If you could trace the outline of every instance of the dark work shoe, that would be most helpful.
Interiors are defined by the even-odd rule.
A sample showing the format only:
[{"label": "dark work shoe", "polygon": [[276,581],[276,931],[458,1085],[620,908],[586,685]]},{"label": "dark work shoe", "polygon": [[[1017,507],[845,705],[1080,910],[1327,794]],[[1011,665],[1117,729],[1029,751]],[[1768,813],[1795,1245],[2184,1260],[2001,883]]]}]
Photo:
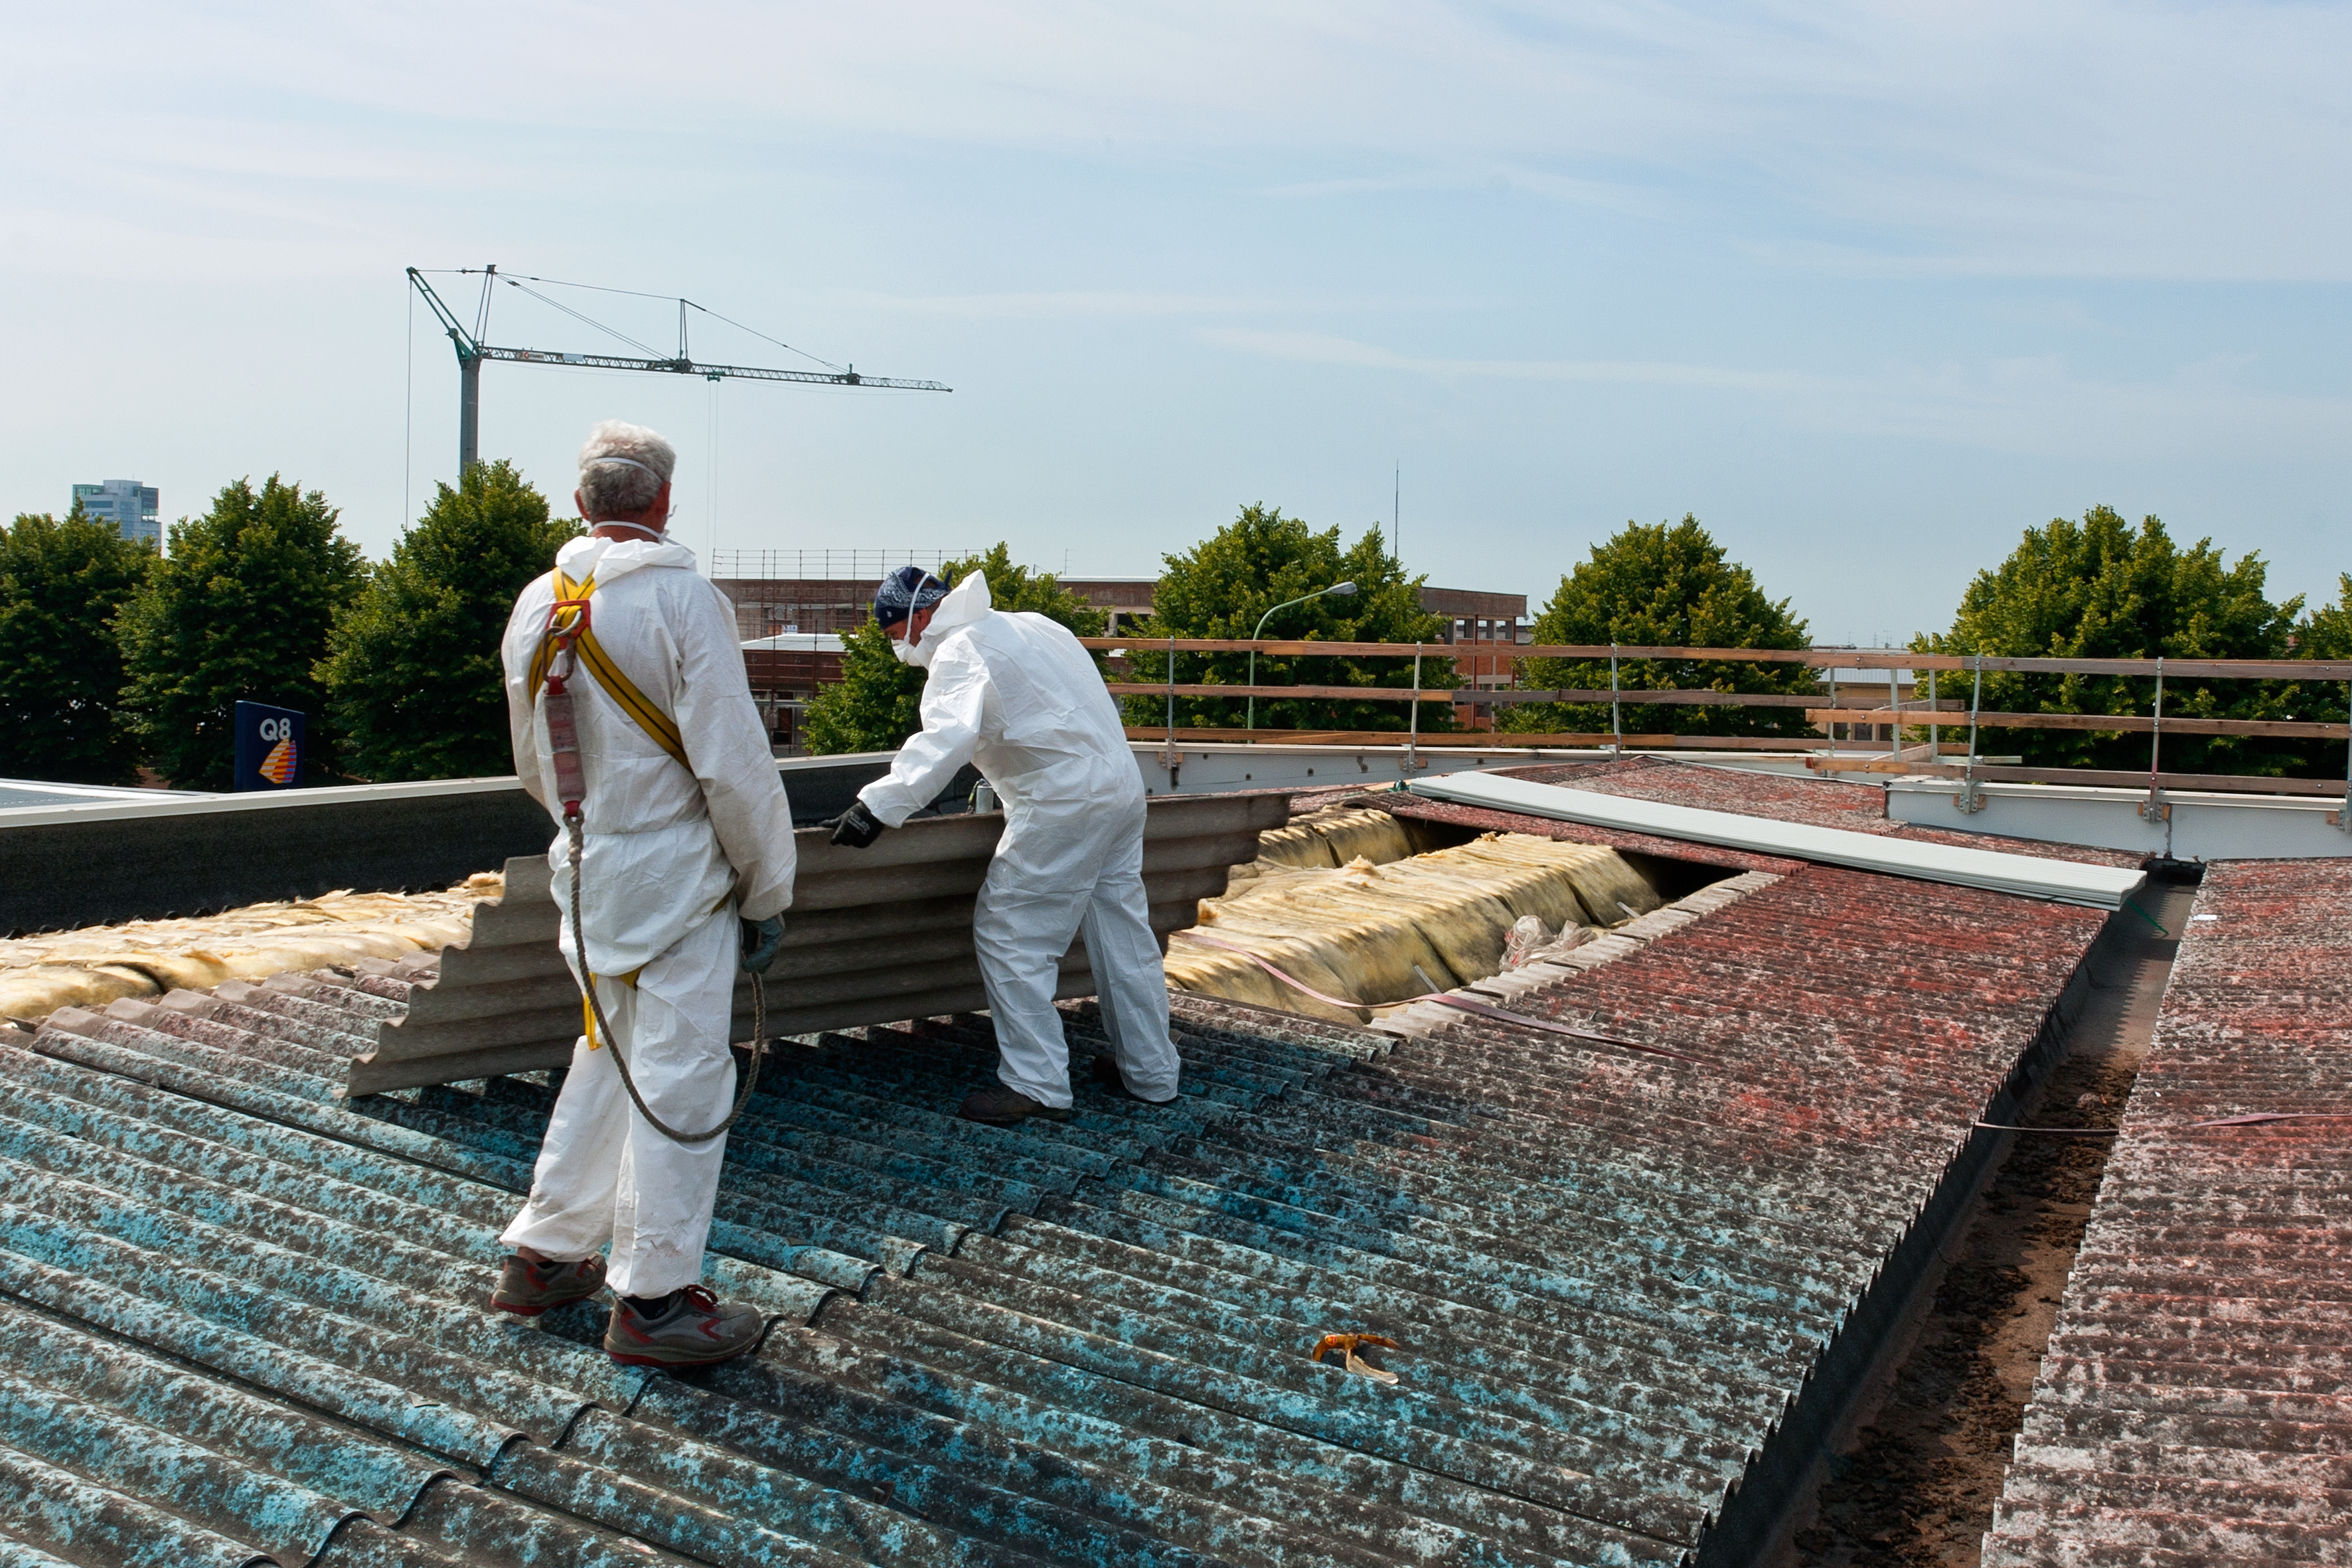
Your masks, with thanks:
[{"label": "dark work shoe", "polygon": [[1061,1122],[1072,1119],[1072,1109],[1049,1107],[1008,1086],[1000,1084],[973,1092],[962,1103],[960,1113],[963,1119],[993,1126],[1013,1126],[1027,1119],[1039,1118]]},{"label": "dark work shoe", "polygon": [[1136,1094],[1127,1086],[1115,1059],[1108,1054],[1096,1056],[1090,1070],[1091,1080],[1098,1088],[1114,1096],[1147,1105],[1164,1106],[1173,1103],[1179,1096],[1172,1094],[1164,1100],[1153,1100]]},{"label": "dark work shoe", "polygon": [[765,1316],[759,1309],[740,1304],[720,1305],[710,1291],[697,1284],[672,1294],[665,1306],[647,1317],[626,1299],[615,1301],[604,1338],[604,1348],[616,1363],[627,1365],[693,1366],[726,1361],[753,1351],[765,1331]]},{"label": "dark work shoe", "polygon": [[499,1280],[491,1296],[491,1305],[501,1310],[533,1318],[551,1309],[591,1297],[604,1286],[605,1266],[603,1257],[593,1256],[583,1260],[534,1262],[514,1254],[504,1258]]}]

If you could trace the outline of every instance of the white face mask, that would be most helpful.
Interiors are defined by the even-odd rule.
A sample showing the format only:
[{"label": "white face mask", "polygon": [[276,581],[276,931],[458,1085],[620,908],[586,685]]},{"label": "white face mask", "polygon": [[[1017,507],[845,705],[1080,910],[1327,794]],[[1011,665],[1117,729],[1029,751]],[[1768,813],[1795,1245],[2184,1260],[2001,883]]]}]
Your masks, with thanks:
[{"label": "white face mask", "polygon": [[895,637],[892,641],[893,652],[900,662],[913,667],[929,668],[933,647],[929,643],[913,643]]}]

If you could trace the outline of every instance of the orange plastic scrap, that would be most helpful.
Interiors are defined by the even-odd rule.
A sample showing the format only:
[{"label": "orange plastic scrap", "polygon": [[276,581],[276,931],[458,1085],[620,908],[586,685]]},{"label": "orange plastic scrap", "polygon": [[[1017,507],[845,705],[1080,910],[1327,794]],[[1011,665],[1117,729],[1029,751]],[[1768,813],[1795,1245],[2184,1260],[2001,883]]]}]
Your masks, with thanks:
[{"label": "orange plastic scrap", "polygon": [[1359,1357],[1356,1352],[1360,1347],[1378,1347],[1393,1350],[1402,1348],[1398,1342],[1382,1335],[1372,1333],[1339,1333],[1322,1336],[1310,1353],[1310,1359],[1320,1363],[1327,1352],[1338,1352],[1342,1355],[1344,1370],[1391,1385],[1401,1381],[1398,1374]]}]

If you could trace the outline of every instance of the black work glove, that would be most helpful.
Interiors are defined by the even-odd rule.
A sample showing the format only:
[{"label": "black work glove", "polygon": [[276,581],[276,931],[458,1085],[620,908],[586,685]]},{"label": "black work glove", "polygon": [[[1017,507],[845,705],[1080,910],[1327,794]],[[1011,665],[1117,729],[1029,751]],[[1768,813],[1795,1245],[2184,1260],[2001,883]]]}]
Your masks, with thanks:
[{"label": "black work glove", "polygon": [[831,842],[836,846],[862,848],[871,846],[885,830],[885,825],[858,800],[835,821]]},{"label": "black work glove", "polygon": [[778,955],[784,932],[784,923],[781,914],[758,921],[739,919],[741,969],[754,974],[764,973]]}]

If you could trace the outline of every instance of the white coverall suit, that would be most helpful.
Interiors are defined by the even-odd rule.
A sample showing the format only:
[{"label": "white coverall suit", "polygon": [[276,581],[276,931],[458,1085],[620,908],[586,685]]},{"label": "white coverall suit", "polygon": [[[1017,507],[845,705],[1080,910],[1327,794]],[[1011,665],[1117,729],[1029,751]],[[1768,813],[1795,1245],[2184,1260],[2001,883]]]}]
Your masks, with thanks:
[{"label": "white coverall suit", "polygon": [[[563,545],[557,563],[575,584],[594,574],[590,624],[606,656],[676,723],[693,769],[681,765],[579,664],[570,679],[584,775],[583,918],[599,997],[646,1105],[672,1127],[698,1131],[726,1116],[737,1087],[729,1038],[740,955],[737,920],[772,917],[790,905],[796,857],[790,810],[748,683],[732,609],[679,543],[584,537]],[[606,1280],[619,1295],[655,1298],[699,1280],[726,1137],[682,1146],[652,1128],[630,1102],[604,1044],[581,1037],[545,1137],[528,1202],[500,1239],[562,1261],[587,1258],[612,1242]],[[551,574],[535,580],[519,597],[501,647],[518,772],[528,792],[562,820],[539,692],[529,676],[555,595]],[[549,851],[566,963],[574,965],[569,842],[560,832]]]},{"label": "white coverall suit", "polygon": [[1116,705],[1085,648],[1068,630],[1039,614],[994,612],[983,575],[974,571],[939,602],[912,654],[929,671],[919,708],[924,729],[899,751],[888,775],[864,787],[858,798],[887,826],[897,827],[932,801],[967,762],[974,763],[1003,801],[1007,823],[975,906],[974,939],[1001,1050],[1000,1079],[1047,1107],[1070,1107],[1067,1046],[1054,1001],[1060,959],[1082,933],[1117,1062],[1130,1090],[1155,1101],[1176,1094],[1180,1071],[1160,950],[1150,930],[1140,869],[1146,794]]}]

